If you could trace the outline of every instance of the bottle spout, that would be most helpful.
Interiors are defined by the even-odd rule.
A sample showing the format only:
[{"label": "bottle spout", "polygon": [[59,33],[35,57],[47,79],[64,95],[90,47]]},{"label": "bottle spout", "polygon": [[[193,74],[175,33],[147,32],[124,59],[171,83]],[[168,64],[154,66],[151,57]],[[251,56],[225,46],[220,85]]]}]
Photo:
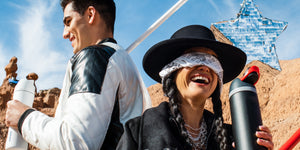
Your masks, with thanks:
[{"label": "bottle spout", "polygon": [[248,68],[244,74],[244,75],[241,79],[241,81],[254,85],[257,83],[260,77],[260,75],[259,68],[256,66],[252,66]]}]

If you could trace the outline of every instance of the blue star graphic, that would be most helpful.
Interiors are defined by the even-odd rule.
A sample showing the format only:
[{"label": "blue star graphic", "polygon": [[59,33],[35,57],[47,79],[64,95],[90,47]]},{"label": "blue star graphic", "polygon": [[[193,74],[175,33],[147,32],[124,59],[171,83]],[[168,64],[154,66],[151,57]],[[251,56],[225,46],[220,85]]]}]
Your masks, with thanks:
[{"label": "blue star graphic", "polygon": [[247,55],[247,63],[248,63],[254,60],[258,60],[278,70],[282,70],[281,69],[276,52],[275,42],[280,33],[286,29],[288,23],[283,21],[277,21],[266,18],[261,15],[260,12],[253,2],[253,0],[244,0],[241,8],[238,14],[236,19],[214,23],[210,26],[214,32],[218,31],[222,33],[225,37],[217,37],[218,40],[223,38],[223,41],[230,41],[234,46],[238,47],[244,51]]}]

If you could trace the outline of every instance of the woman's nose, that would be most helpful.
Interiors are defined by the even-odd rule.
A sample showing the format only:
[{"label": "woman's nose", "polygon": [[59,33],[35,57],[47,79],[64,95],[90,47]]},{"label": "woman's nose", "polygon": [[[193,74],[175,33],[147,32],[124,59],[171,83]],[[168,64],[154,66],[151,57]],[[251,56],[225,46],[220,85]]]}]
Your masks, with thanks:
[{"label": "woman's nose", "polygon": [[204,65],[200,65],[202,66],[197,67],[197,70],[205,71],[206,72],[210,72],[210,68]]}]

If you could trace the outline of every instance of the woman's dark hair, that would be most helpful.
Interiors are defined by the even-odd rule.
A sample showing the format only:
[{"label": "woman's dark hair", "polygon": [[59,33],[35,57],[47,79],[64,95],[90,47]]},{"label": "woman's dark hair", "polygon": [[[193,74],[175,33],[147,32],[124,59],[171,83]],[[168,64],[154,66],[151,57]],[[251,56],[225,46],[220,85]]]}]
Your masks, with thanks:
[{"label": "woman's dark hair", "polygon": [[[183,117],[179,109],[181,103],[181,99],[179,97],[179,93],[174,80],[174,75],[177,73],[173,73],[173,74],[163,80],[162,84],[163,86],[163,91],[165,94],[169,99],[169,103],[172,114],[175,119],[178,123],[181,131],[181,134],[186,141],[188,143],[192,146],[194,146],[194,144],[190,138],[189,138],[187,130],[184,125],[185,125],[185,123],[183,119]],[[213,108],[216,118],[214,124],[216,127],[216,140],[219,142],[220,146],[220,150],[225,150],[229,149],[227,140],[226,131],[223,126],[222,108],[222,104],[220,98],[219,83],[216,89],[212,95]]]},{"label": "woman's dark hair", "polygon": [[115,21],[116,9],[115,4],[113,0],[61,0],[60,3],[61,6],[64,12],[65,7],[70,3],[73,3],[73,9],[79,13],[79,14],[83,15],[85,11],[89,6],[93,6],[99,13],[105,22],[107,26],[108,29],[111,29],[112,32],[114,32],[114,25]]},{"label": "woman's dark hair", "polygon": [[216,117],[214,124],[216,127],[216,138],[220,145],[220,149],[222,150],[226,150],[229,149],[227,135],[226,129],[223,127],[222,104],[221,100],[220,99],[220,91],[219,84],[218,84],[215,90],[211,96],[212,97],[213,109],[214,113]]},{"label": "woman's dark hair", "polygon": [[193,146],[193,142],[191,140],[188,135],[187,129],[184,127],[185,121],[184,123],[183,117],[179,109],[181,103],[181,99],[178,96],[178,90],[174,81],[174,75],[176,73],[172,73],[174,74],[170,76],[164,79],[162,84],[163,86],[163,91],[165,94],[169,99],[169,103],[172,114],[176,121],[177,122],[178,122],[181,132],[181,134],[186,141],[188,143],[192,146]]}]

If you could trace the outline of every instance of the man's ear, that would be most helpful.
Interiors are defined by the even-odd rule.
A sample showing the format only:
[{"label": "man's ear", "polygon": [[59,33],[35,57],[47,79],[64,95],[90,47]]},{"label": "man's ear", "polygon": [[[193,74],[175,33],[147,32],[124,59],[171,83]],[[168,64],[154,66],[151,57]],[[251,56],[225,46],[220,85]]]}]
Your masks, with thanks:
[{"label": "man's ear", "polygon": [[88,20],[89,24],[93,24],[95,20],[96,16],[96,12],[97,12],[95,8],[96,7],[91,6],[90,5],[87,9]]}]

